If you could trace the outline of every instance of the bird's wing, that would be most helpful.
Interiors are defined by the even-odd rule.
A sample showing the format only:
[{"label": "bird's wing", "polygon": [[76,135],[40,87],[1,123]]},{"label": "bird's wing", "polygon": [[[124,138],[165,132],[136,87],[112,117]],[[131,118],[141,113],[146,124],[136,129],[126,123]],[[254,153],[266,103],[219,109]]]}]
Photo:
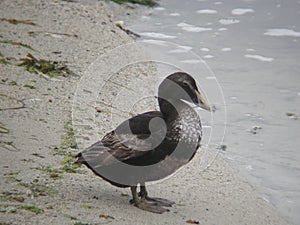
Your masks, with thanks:
[{"label": "bird's wing", "polygon": [[[78,156],[78,162],[92,165],[103,166],[111,165],[120,161],[124,161],[140,157],[146,154],[160,144],[164,137],[166,130],[165,124],[160,124],[162,121],[162,116],[160,112],[154,111],[139,115],[130,119],[125,121],[117,127],[117,129],[105,135],[101,141],[95,143],[83,151]],[[155,120],[149,129],[149,122],[155,118]]]}]

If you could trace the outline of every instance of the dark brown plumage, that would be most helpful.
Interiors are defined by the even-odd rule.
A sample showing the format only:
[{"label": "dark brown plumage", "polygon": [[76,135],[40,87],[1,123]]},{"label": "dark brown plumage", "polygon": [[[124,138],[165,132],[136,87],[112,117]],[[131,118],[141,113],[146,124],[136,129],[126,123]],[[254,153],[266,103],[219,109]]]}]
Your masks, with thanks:
[{"label": "dark brown plumage", "polygon": [[[96,174],[117,187],[131,187],[133,198],[132,203],[139,208],[156,213],[162,213],[168,210],[162,206],[170,206],[174,203],[167,200],[150,198],[147,193],[145,186],[146,182],[158,180],[170,175],[183,165],[187,163],[192,159],[200,145],[202,133],[200,119],[196,111],[187,102],[192,103],[210,111],[209,107],[205,102],[199,92],[194,79],[186,73],[178,72],[169,76],[160,84],[158,94],[158,100],[161,111],[153,111],[144,113],[136,116],[125,121],[114,130],[105,135],[102,140],[89,147],[77,155],[78,158],[77,163],[85,164],[89,168]],[[136,191],[138,183],[141,187],[141,191],[139,197]]]}]

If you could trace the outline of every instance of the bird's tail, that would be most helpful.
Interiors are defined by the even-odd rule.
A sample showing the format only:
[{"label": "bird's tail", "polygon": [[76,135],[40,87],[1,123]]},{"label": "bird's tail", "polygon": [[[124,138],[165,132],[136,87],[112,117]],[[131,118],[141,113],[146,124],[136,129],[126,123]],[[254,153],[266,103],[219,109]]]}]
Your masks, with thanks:
[{"label": "bird's tail", "polygon": [[85,159],[82,157],[82,153],[80,153],[78,154],[74,157],[78,159],[73,163],[78,165],[85,164],[86,163]]}]

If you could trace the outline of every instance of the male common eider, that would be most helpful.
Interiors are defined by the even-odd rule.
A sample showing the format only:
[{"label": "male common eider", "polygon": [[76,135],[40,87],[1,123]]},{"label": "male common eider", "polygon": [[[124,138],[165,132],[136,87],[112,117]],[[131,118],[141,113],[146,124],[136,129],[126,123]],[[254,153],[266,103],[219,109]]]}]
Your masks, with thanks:
[{"label": "male common eider", "polygon": [[[162,213],[168,211],[165,207],[169,207],[175,203],[165,199],[149,197],[145,186],[146,182],[158,180],[167,177],[192,159],[200,145],[202,130],[199,116],[190,103],[210,111],[210,108],[199,92],[195,81],[189,74],[181,72],[176,72],[164,79],[160,85],[158,91],[158,100],[160,111],[152,111],[141,114],[131,118],[122,123],[113,131],[106,134],[103,138],[78,154],[76,163],[84,164],[96,174],[117,187],[130,187],[133,199],[130,202],[139,208],[155,213]],[[140,185],[140,192],[137,194],[137,186]]]}]

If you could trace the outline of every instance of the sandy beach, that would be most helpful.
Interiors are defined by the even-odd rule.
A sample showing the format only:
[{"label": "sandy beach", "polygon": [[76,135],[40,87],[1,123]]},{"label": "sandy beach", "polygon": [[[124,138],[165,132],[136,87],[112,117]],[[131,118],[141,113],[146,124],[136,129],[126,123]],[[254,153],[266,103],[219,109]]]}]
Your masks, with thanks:
[{"label": "sandy beach", "polygon": [[[288,223],[276,210],[273,206],[263,199],[252,185],[238,175],[220,156],[204,171],[197,170],[200,159],[200,155],[170,178],[149,187],[150,195],[167,198],[176,202],[169,212],[159,215],[143,211],[129,204],[130,197],[130,189],[119,189],[107,183],[82,166],[78,168],[72,164],[74,160],[72,156],[82,150],[83,142],[93,142],[93,129],[87,127],[90,137],[74,135],[72,112],[76,90],[83,77],[94,61],[119,46],[134,43],[134,39],[114,24],[116,17],[103,2],[95,4],[83,4],[78,2],[35,0],[5,0],[0,2],[1,25],[0,50],[1,55],[0,106],[0,155],[1,168],[0,195],[0,224],[153,224],[232,224],[274,224],[282,225]],[[122,84],[133,73],[156,74],[153,65],[145,64],[128,68],[120,73],[124,79],[116,80]],[[103,115],[104,120],[97,127],[103,134],[109,130],[109,115]],[[55,68],[42,70],[33,67],[43,62],[39,59],[46,59],[46,65]],[[32,55],[36,61],[31,65],[17,66],[22,62],[34,61],[28,53]],[[132,52],[127,56],[133,58],[144,54],[140,52]],[[97,113],[104,113],[103,108],[96,108]],[[137,111],[145,112],[146,108]],[[114,88],[106,90],[113,92]],[[120,115],[119,120],[125,119]]]}]

